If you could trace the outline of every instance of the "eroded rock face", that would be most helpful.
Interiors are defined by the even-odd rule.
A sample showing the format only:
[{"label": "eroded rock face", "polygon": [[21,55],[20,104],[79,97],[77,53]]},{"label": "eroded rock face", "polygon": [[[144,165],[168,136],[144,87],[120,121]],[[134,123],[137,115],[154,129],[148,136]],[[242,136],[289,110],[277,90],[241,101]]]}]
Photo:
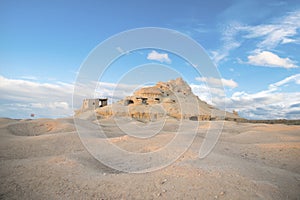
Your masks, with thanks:
[{"label": "eroded rock face", "polygon": [[174,103],[178,102],[178,99],[181,98],[189,97],[191,96],[195,98],[196,97],[192,92],[190,87],[182,78],[178,78],[175,80],[171,80],[167,82],[158,82],[155,86],[142,88],[134,92],[133,96],[125,97],[127,98],[123,101],[124,105],[134,104],[139,105],[150,105],[162,103]]},{"label": "eroded rock face", "polygon": [[[179,119],[187,119],[200,121],[205,120],[219,119],[225,113],[200,100],[197,96],[193,94],[189,85],[181,78],[179,78],[166,82],[159,82],[154,86],[142,88],[134,92],[134,94],[117,103],[104,107],[95,109],[100,118],[108,118],[113,116],[124,117],[129,117],[140,120],[147,121],[153,121],[167,116]],[[237,114],[227,113],[226,118],[240,118]]]}]

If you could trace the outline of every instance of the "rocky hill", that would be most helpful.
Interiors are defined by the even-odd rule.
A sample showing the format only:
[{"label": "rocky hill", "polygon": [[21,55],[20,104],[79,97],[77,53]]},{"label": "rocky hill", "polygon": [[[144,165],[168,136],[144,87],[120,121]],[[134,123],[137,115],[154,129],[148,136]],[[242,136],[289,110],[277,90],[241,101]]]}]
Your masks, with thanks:
[{"label": "rocky hill", "polygon": [[242,119],[235,113],[224,112],[214,107],[199,99],[199,96],[194,95],[189,85],[181,78],[177,78],[176,80],[171,80],[167,82],[159,82],[154,86],[142,88],[134,92],[134,94],[114,104],[96,109],[97,115],[101,118],[109,118],[113,116],[122,117],[130,117],[138,120],[147,121],[153,121],[165,117],[171,117],[179,119],[186,119],[202,121],[203,120],[221,120],[223,119],[235,121],[241,121]]}]

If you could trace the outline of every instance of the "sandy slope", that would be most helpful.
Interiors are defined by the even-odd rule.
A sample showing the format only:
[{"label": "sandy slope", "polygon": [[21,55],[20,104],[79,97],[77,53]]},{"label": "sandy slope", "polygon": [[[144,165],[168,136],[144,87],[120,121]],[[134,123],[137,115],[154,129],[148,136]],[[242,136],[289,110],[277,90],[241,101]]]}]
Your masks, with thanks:
[{"label": "sandy slope", "polygon": [[[149,173],[139,174],[133,174],[123,173],[109,168],[94,159],[84,148],[74,128],[72,119],[64,119],[54,120],[44,119],[19,121],[10,119],[0,119],[0,199],[123,199],[275,199],[300,199],[300,126],[253,124],[225,122],[224,130],[216,147],[210,155],[202,160],[197,157],[200,145],[205,135],[205,131],[209,124],[205,123],[200,124],[197,136],[191,148],[173,164],[161,170]],[[143,152],[153,151],[161,147],[173,137],[178,123],[172,120],[163,128],[164,133],[156,138],[143,143],[138,140],[120,133],[118,128],[109,120],[102,120],[103,127],[110,135],[109,140],[121,147],[130,151]]]}]

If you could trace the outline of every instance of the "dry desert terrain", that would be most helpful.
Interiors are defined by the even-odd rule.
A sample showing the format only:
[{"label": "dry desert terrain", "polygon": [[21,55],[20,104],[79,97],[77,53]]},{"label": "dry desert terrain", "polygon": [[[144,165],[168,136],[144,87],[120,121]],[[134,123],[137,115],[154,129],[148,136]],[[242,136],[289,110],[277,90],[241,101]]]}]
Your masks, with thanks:
[{"label": "dry desert terrain", "polygon": [[[18,120],[2,118],[0,124],[0,199],[300,199],[300,126],[277,124],[265,124],[225,122],[222,134],[212,152],[204,159],[198,158],[198,152],[210,122],[203,122],[199,123],[196,137],[189,149],[178,159],[170,165],[162,169],[146,173],[126,173],[109,168],[97,160],[86,150],[79,137],[74,126],[73,118],[53,119]],[[161,134],[152,139],[145,139],[147,142],[122,134],[112,121],[104,118],[100,123],[108,135],[107,139],[124,149],[135,152],[148,152],[160,148],[174,136],[179,121],[170,119],[163,128]],[[137,121],[129,123],[143,123]]]}]

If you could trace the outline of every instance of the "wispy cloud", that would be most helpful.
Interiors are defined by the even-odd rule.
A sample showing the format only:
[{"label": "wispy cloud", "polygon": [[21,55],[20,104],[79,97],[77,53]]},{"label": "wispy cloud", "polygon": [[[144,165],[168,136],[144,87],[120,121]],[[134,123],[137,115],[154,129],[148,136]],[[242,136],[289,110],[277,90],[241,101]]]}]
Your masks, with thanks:
[{"label": "wispy cloud", "polygon": [[196,80],[201,82],[205,82],[213,86],[218,87],[222,86],[231,88],[235,88],[239,85],[234,80],[230,79],[225,79],[223,78],[219,79],[211,77],[196,77]]},{"label": "wispy cloud", "polygon": [[34,76],[22,76],[19,78],[23,79],[28,80],[38,80],[38,78]]},{"label": "wispy cloud", "polygon": [[291,43],[299,43],[300,15],[300,10],[297,10],[277,19],[269,23],[251,26],[252,25],[246,25],[234,22],[226,26],[222,31],[222,35],[221,40],[223,44],[218,50],[209,51],[213,60],[217,63],[226,59],[229,55],[231,51],[238,48],[243,45],[245,41],[250,41],[254,43],[255,47],[252,51],[254,50],[262,52],[265,51],[269,51],[275,48],[280,45]]},{"label": "wispy cloud", "polygon": [[201,22],[201,19],[197,18],[192,18],[186,17],[188,18],[178,18],[173,20],[172,24],[168,24],[167,26],[171,28],[179,31],[193,38],[197,37],[200,34],[205,34],[211,31],[213,31],[209,28],[208,28],[207,24]]},{"label": "wispy cloud", "polygon": [[129,53],[130,52],[126,51],[120,47],[116,47],[116,50],[121,53],[124,54],[128,55]]},{"label": "wispy cloud", "polygon": [[221,48],[219,50],[211,51],[210,52],[212,58],[215,63],[218,64],[220,61],[225,59],[230,53],[230,51],[240,47],[241,43],[242,42],[237,41],[236,38],[236,37],[239,32],[239,30],[240,24],[234,23],[232,23],[225,27],[223,31],[222,29],[222,35],[221,40],[223,44]]},{"label": "wispy cloud", "polygon": [[271,49],[281,44],[285,44],[295,42],[297,42],[298,39],[294,37],[298,34],[298,30],[300,27],[300,11],[298,10],[299,11],[292,12],[285,16],[276,20],[275,22],[269,24],[265,24],[254,26],[243,26],[239,27],[239,31],[243,31],[246,33],[243,37],[250,39],[255,38],[259,39],[259,41],[257,45],[258,48],[263,49]]},{"label": "wispy cloud", "polygon": [[154,50],[150,52],[147,57],[148,60],[153,60],[158,61],[163,63],[163,62],[167,63],[171,63],[171,59],[169,57],[167,53],[158,53],[158,52]]},{"label": "wispy cloud", "polygon": [[269,85],[269,90],[275,91],[273,90],[278,90],[278,88],[285,85],[289,83],[294,83],[300,85],[300,74],[297,74],[290,76],[282,80],[275,83]]},{"label": "wispy cloud", "polygon": [[275,54],[271,52],[267,51],[260,51],[262,52],[258,52],[253,55],[249,55],[248,57],[248,61],[246,63],[257,66],[274,67],[279,67],[288,69],[291,68],[295,68],[299,67],[295,64],[295,62],[288,58],[282,58]]}]

